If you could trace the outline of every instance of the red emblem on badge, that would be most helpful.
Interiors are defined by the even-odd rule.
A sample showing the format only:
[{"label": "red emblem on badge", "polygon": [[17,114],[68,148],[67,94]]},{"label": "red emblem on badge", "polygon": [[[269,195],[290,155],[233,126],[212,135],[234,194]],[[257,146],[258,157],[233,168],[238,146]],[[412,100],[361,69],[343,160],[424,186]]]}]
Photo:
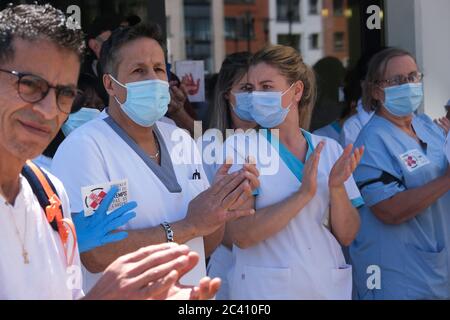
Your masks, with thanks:
[{"label": "red emblem on badge", "polygon": [[413,168],[417,166],[417,160],[416,158],[412,156],[408,156],[405,160],[406,163],[408,167],[409,167]]},{"label": "red emblem on badge", "polygon": [[[99,206],[101,202],[104,198],[106,196],[106,192],[103,191],[103,189],[93,189],[86,199],[86,206],[87,206],[95,210]],[[100,192],[97,191],[101,190],[100,191]]]}]

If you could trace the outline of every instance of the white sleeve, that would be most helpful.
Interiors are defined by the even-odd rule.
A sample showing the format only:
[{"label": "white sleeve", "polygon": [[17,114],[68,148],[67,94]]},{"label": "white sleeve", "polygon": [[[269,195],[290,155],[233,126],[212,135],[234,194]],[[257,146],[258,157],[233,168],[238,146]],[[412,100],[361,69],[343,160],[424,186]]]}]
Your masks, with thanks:
[{"label": "white sleeve", "polygon": [[59,147],[53,159],[52,166],[52,173],[61,180],[69,197],[71,212],[79,212],[83,210],[83,205],[82,201],[81,188],[85,186],[93,185],[110,181],[105,166],[105,161],[99,148],[90,136],[78,134],[68,137]]},{"label": "white sleeve", "polygon": [[[358,208],[364,205],[364,201],[362,197],[354,179],[353,175],[351,175],[347,181],[344,184],[347,194],[353,206],[353,207]],[[336,158],[335,162],[341,156],[343,152],[343,148],[337,143],[335,143],[337,150]],[[328,144],[331,141],[327,141]]]},{"label": "white sleeve", "polygon": [[[76,300],[80,299],[84,297],[84,293],[82,287],[83,282],[82,275],[81,263],[78,246],[77,246],[74,253],[73,263],[70,269],[67,270],[67,274],[69,278],[75,277],[75,278],[68,280],[73,285],[72,294],[72,299]],[[66,219],[72,220],[70,212],[70,208],[69,199],[67,194],[61,181],[51,174],[45,170],[53,184],[61,201],[64,217]],[[68,248],[72,248],[73,242],[68,244]],[[71,240],[75,240],[72,237]]]},{"label": "white sleeve", "polygon": [[[245,147],[245,142],[247,138],[245,134],[235,134],[227,139],[224,144],[224,150],[225,160],[231,160],[233,164],[229,171],[229,173],[235,172],[241,169],[246,162],[247,155]],[[257,159],[256,155],[254,155],[254,158]]]},{"label": "white sleeve", "polygon": [[361,123],[360,125],[358,118],[355,116],[353,116],[347,120],[344,124],[343,128],[341,132],[339,141],[342,147],[344,148],[350,144],[354,144],[361,130]]}]

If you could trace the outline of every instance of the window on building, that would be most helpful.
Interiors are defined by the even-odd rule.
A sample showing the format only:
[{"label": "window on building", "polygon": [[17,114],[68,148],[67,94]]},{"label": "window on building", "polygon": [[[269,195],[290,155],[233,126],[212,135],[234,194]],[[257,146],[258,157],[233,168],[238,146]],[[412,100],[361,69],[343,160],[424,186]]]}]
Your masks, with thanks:
[{"label": "window on building", "polygon": [[242,40],[250,38],[251,39],[255,39],[254,21],[250,16],[250,21],[248,21],[247,17],[225,17],[225,38],[228,40]]},{"label": "window on building", "polygon": [[333,0],[333,12],[334,16],[342,16],[344,13],[344,0]]},{"label": "window on building", "polygon": [[309,45],[311,50],[319,49],[319,35],[318,33],[314,33],[309,36],[310,45],[309,43]]},{"label": "window on building", "polygon": [[334,46],[334,50],[336,51],[340,51],[344,50],[344,33],[342,32],[335,32],[333,38]]},{"label": "window on building", "polygon": [[312,15],[317,15],[319,12],[318,4],[318,0],[309,0],[309,14]]},{"label": "window on building", "polygon": [[166,29],[167,37],[169,38],[173,37],[173,35],[171,29],[171,18],[172,17],[168,16],[166,18]]},{"label": "window on building", "polygon": [[277,0],[277,20],[280,21],[289,21],[300,22],[300,0]]},{"label": "window on building", "polygon": [[225,0],[224,3],[227,4],[251,4],[255,2],[255,0]]},{"label": "window on building", "polygon": [[232,18],[226,17],[225,20],[225,38],[228,39],[236,39],[237,37],[237,32],[236,34],[237,27],[237,23],[236,18]]},{"label": "window on building", "polygon": [[278,34],[277,41],[278,44],[290,46],[300,51],[301,51],[301,35],[299,34],[290,34],[292,35],[286,34]]}]

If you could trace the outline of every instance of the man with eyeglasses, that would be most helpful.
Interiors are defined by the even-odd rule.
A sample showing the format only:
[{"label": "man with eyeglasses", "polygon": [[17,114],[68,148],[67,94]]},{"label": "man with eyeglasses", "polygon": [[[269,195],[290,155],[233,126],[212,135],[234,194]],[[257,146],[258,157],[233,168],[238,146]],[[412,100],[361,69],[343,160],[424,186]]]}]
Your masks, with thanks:
[{"label": "man with eyeglasses", "polygon": [[[21,173],[26,161],[40,154],[54,137],[67,117],[77,92],[76,85],[84,46],[82,32],[68,29],[66,25],[66,18],[62,12],[49,5],[20,5],[15,7],[11,6],[0,12],[0,299],[73,299],[82,298],[80,261],[78,252],[75,248],[73,262],[67,262],[65,248],[58,233],[53,230],[29,182]],[[92,299],[158,299],[173,298],[210,299],[217,291],[220,281],[206,278],[196,287],[180,287],[178,279],[194,267],[199,258],[197,254],[191,252],[188,247],[171,244],[162,244],[143,248],[119,258],[110,264],[97,284],[85,297]],[[67,195],[60,181],[48,173],[61,201],[62,211],[67,215],[70,211]]]}]

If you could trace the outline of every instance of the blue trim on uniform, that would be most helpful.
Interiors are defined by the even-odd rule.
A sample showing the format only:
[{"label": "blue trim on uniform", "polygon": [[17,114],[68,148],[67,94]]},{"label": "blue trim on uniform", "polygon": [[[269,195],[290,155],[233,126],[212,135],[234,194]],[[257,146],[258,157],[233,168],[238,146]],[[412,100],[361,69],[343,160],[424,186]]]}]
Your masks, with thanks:
[{"label": "blue trim on uniform", "polygon": [[337,120],[335,121],[334,122],[330,124],[333,129],[339,134],[341,133],[342,129],[342,127]]},{"label": "blue trim on uniform", "polygon": [[[303,175],[304,164],[280,141],[279,144],[279,153],[280,157],[290,170],[297,178],[301,183]],[[308,147],[306,156],[306,160],[308,160],[314,150],[314,146],[312,142],[311,134],[303,129],[301,131],[307,143]],[[270,130],[266,130],[268,131],[263,132],[266,139],[273,145],[272,138]]]},{"label": "blue trim on uniform", "polygon": [[365,203],[362,197],[358,197],[360,198],[352,199],[351,202],[353,207],[358,209],[359,208],[365,205]]}]

